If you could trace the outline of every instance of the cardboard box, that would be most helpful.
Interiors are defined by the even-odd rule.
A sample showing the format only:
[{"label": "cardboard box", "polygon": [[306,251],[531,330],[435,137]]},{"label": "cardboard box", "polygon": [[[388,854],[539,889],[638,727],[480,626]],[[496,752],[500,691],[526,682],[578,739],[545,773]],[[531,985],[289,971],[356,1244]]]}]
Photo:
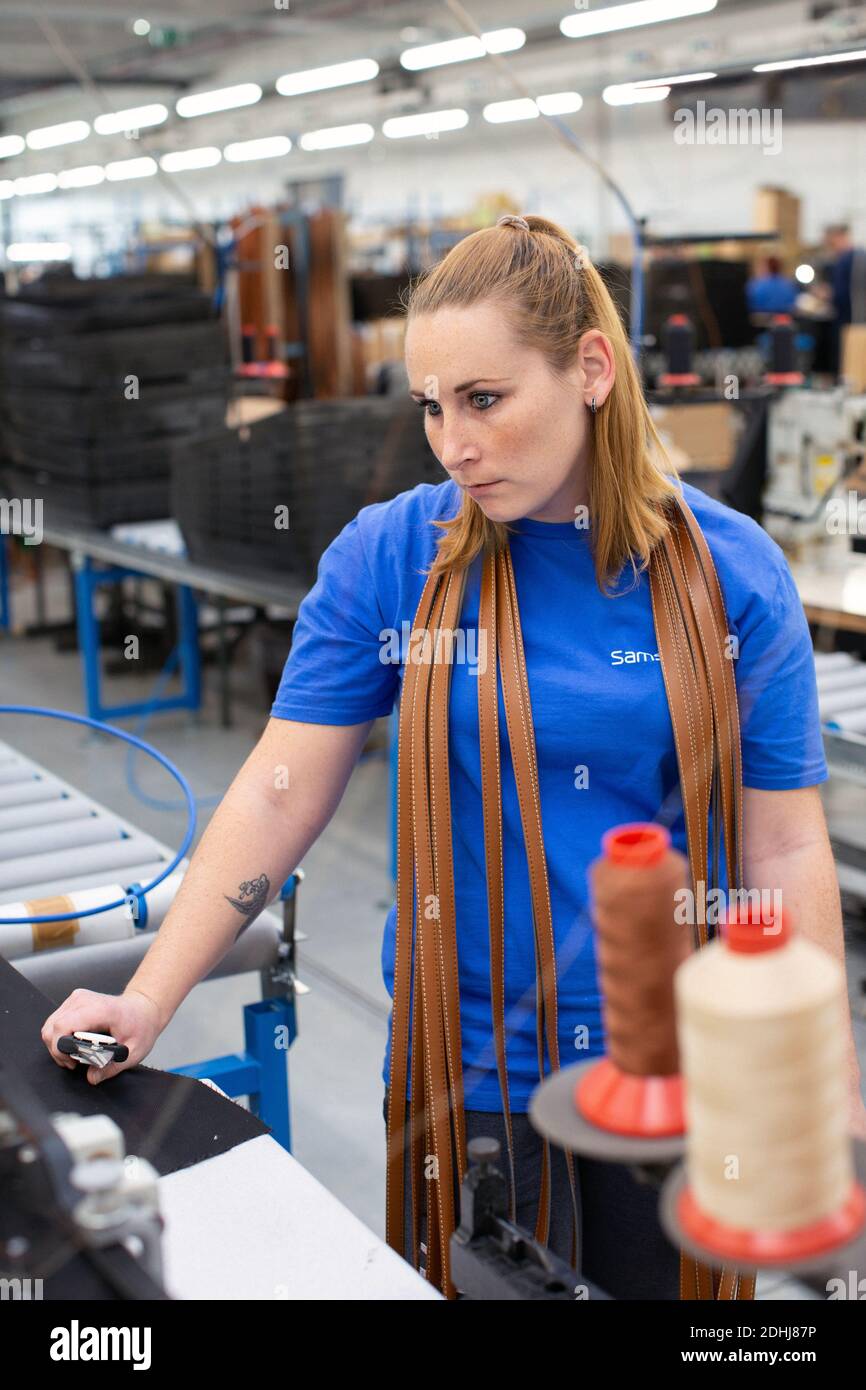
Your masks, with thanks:
[{"label": "cardboard box", "polygon": [[753,230],[757,232],[777,232],[784,243],[798,243],[800,239],[799,225],[800,215],[800,199],[781,188],[765,186],[756,188],[753,207]]},{"label": "cardboard box", "polygon": [[844,327],[842,333],[842,375],[851,390],[856,393],[866,392],[866,324],[852,324]]},{"label": "cardboard box", "polygon": [[651,406],[651,415],[672,463],[679,472],[702,470],[724,471],[733,462],[738,435],[736,413],[733,403],[722,401],[701,403]]}]

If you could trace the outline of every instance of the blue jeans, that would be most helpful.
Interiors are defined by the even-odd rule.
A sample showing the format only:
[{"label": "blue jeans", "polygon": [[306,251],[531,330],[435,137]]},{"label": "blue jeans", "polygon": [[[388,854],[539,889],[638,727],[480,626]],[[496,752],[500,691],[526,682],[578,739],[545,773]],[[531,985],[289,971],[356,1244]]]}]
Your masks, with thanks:
[{"label": "blue jeans", "polygon": [[[580,1245],[577,1272],[614,1298],[630,1300],[679,1300],[679,1253],[666,1238],[658,1218],[658,1188],[636,1181],[627,1166],[572,1156],[577,1183]],[[543,1141],[525,1113],[512,1113],[518,1226],[534,1232],[538,1207]],[[551,1196],[548,1247],[567,1262],[571,1259],[572,1202],[564,1151],[551,1144]],[[503,1113],[465,1110],[467,1141],[478,1136],[492,1136],[500,1141],[503,1169],[507,1173],[507,1145]],[[408,1102],[404,1167],[406,1258],[411,1262],[411,1197],[408,1156]],[[425,1200],[421,1193],[421,1241],[426,1240]],[[387,1091],[382,1113],[387,1118]]]}]

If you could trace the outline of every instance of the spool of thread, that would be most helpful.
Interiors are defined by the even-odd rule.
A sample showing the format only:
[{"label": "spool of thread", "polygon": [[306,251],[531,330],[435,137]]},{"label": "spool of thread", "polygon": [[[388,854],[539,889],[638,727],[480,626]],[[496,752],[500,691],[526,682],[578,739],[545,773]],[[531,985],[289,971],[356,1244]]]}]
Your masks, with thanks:
[{"label": "spool of thread", "polygon": [[249,365],[255,361],[256,351],[256,325],[248,323],[243,325],[242,330],[241,344],[242,352],[242,361],[245,365]]},{"label": "spool of thread", "polygon": [[765,378],[770,384],[793,385],[802,383],[803,375],[796,368],[796,328],[790,316],[786,314],[774,315],[770,328],[770,366]]},{"label": "spool of thread", "polygon": [[694,385],[700,383],[700,376],[693,371],[692,362],[695,338],[694,328],[688,317],[683,314],[673,314],[666,320],[662,336],[667,363],[665,372],[661,374],[659,384],[663,386]]},{"label": "spool of thread", "polygon": [[745,905],[730,913],[722,935],[678,967],[674,981],[688,1120],[686,1147],[687,1184],[677,1204],[683,1231],[720,1256],[757,1264],[784,1265],[786,1261],[830,1250],[858,1234],[866,1217],[866,1194],[856,1180],[847,1116],[844,1034],[845,972],[829,953],[792,931],[788,912],[762,915],[759,905]]},{"label": "spool of thread", "polygon": [[691,948],[691,934],[676,921],[676,892],[689,884],[689,867],[686,858],[672,847],[666,828],[650,823],[632,823],[613,828],[602,839],[603,854],[590,865],[589,873],[608,1049],[607,1056],[584,1073],[575,1090],[576,1105],[585,1118],[601,1128],[625,1135],[657,1137],[682,1133],[684,1125],[682,1085],[679,1069],[673,988],[673,974]]}]

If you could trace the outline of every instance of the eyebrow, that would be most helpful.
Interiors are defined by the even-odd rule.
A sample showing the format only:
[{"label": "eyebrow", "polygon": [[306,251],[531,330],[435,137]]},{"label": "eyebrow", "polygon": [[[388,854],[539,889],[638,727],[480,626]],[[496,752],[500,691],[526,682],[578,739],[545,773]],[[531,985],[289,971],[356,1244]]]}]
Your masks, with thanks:
[{"label": "eyebrow", "polygon": [[[482,377],[460,384],[454,388],[454,393],[458,394],[482,382],[501,382],[509,380],[506,378]],[[415,390],[411,390],[410,395],[417,397],[426,398],[424,392],[419,392]]]}]

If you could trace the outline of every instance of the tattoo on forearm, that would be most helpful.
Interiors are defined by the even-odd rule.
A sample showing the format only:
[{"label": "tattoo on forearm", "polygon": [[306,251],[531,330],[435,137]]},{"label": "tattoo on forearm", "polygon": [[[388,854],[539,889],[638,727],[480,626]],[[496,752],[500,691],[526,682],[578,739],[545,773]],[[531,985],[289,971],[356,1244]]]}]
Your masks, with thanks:
[{"label": "tattoo on forearm", "polygon": [[239,885],[238,892],[240,896],[236,898],[227,895],[223,895],[229,903],[239,911],[246,919],[236,935],[236,940],[266,905],[269,898],[270,882],[267,874],[261,874],[255,879],[243,882]]}]

